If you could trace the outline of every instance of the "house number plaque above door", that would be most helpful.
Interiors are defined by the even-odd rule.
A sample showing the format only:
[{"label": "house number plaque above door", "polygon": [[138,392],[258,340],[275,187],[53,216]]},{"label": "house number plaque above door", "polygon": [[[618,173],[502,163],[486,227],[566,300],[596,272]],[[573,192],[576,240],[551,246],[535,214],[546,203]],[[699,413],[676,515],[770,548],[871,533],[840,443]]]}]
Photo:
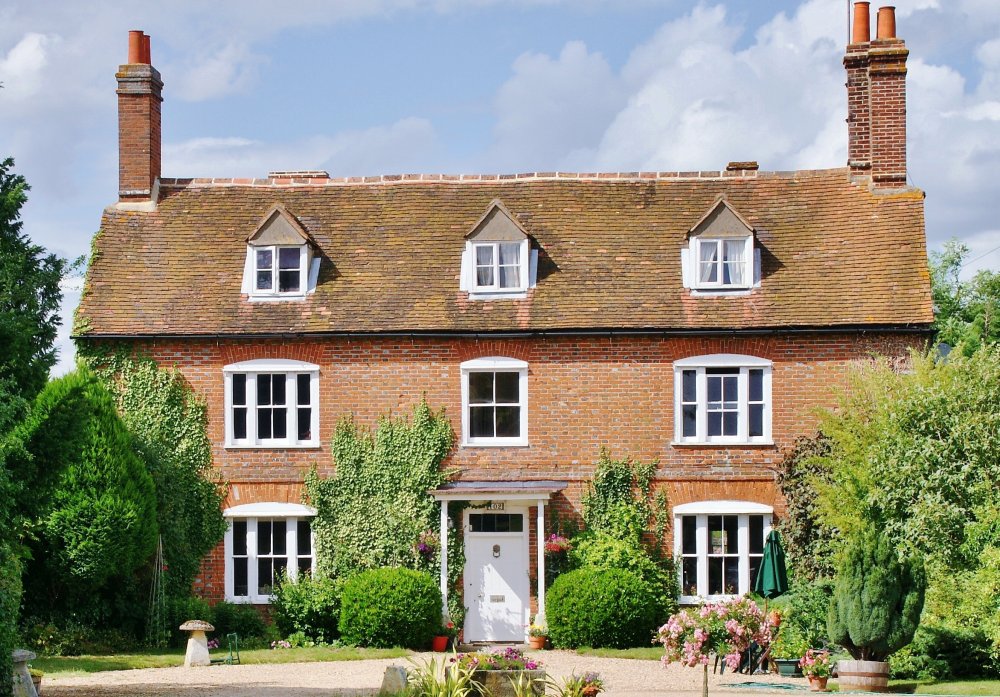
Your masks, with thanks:
[{"label": "house number plaque above door", "polygon": [[486,510],[495,511],[505,511],[505,502],[494,502],[490,501],[486,506]]}]

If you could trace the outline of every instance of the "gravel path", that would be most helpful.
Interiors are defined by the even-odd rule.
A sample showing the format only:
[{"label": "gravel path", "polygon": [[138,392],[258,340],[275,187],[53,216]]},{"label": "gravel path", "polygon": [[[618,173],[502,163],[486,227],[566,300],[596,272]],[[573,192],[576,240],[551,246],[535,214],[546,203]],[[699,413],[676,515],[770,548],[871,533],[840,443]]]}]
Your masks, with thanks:
[{"label": "gravel path", "polygon": [[[356,661],[226,666],[195,668],[166,668],[99,672],[77,677],[45,677],[43,688],[44,697],[118,697],[123,695],[150,697],[341,697],[376,694],[386,667],[393,664],[408,665],[406,658]],[[589,657],[563,651],[539,652],[549,674],[559,679],[575,672],[599,671],[605,679],[607,697],[644,697],[700,694],[701,674],[699,670],[674,666],[665,667],[654,661]],[[807,687],[805,679],[785,680],[773,676],[716,675],[710,674],[710,693],[717,695],[752,695],[759,697],[801,694]],[[732,684],[753,680],[763,682],[765,678],[775,689],[741,688]],[[410,660],[421,663],[433,654],[420,654]],[[789,684],[797,687],[795,691],[780,688]]]}]

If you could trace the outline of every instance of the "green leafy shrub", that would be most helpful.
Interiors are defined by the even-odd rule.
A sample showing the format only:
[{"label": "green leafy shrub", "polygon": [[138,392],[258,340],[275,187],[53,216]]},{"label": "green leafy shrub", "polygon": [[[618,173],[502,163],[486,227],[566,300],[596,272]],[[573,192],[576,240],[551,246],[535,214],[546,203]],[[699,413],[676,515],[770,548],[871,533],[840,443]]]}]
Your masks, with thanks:
[{"label": "green leafy shrub", "polygon": [[399,646],[414,649],[427,647],[441,626],[442,596],[433,578],[429,574],[402,568],[382,568],[362,572],[347,579],[343,587],[339,628],[343,641],[349,644],[374,647],[388,647]]},{"label": "green leafy shrub", "polygon": [[657,597],[647,583],[635,573],[621,569],[582,568],[561,575],[546,594],[546,606],[550,640],[558,648],[573,648],[581,646],[623,648],[649,645],[656,629],[659,612]]},{"label": "green leafy shrub", "polygon": [[954,628],[921,626],[917,631],[911,644],[893,654],[890,664],[891,677],[900,679],[939,680],[951,678],[982,678],[996,676],[997,667],[989,638],[977,627]]},{"label": "green leafy shrub", "polygon": [[923,607],[926,581],[922,562],[911,558],[901,562],[894,547],[887,537],[873,528],[857,536],[848,547],[845,559],[836,579],[828,619],[828,633],[831,641],[842,646],[857,660],[883,661],[891,654],[911,642],[918,627]]},{"label": "green leafy shrub", "polygon": [[809,648],[819,648],[825,646],[828,641],[827,623],[831,599],[833,592],[833,581],[829,579],[818,579],[814,581],[792,581],[789,591],[774,602],[773,606],[782,612],[782,627],[792,624],[807,643]]},{"label": "green leafy shrub", "polygon": [[215,612],[208,602],[201,598],[192,596],[176,597],[167,599],[166,618],[166,623],[169,630],[170,642],[171,646],[184,646],[189,634],[180,630],[180,625],[190,620],[204,620],[214,625]]},{"label": "green leafy shrub", "polygon": [[245,639],[248,643],[252,639],[263,639],[269,637],[268,625],[261,615],[260,611],[251,605],[225,602],[219,602],[212,608],[213,612],[211,621],[216,631],[216,636],[222,637],[230,633],[236,633],[240,636],[241,644]]},{"label": "green leafy shrub", "polygon": [[321,576],[306,574],[293,581],[283,577],[275,589],[271,607],[275,624],[281,635],[285,637],[298,633],[313,641],[322,642],[329,642],[339,637],[339,622],[343,581]]},{"label": "green leafy shrub", "polygon": [[643,547],[635,543],[634,538],[627,540],[619,539],[604,533],[590,534],[586,533],[577,537],[574,542],[575,546],[570,553],[570,565],[571,569],[582,568],[621,569],[634,573],[646,582],[657,601],[657,613],[654,625],[662,624],[672,614],[677,611],[677,575],[672,561],[656,562]]}]

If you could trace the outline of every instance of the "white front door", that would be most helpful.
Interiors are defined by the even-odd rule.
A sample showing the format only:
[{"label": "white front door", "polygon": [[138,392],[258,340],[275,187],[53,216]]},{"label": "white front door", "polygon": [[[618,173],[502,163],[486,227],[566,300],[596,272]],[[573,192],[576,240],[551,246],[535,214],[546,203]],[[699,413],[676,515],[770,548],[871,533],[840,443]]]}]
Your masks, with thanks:
[{"label": "white front door", "polygon": [[472,509],[465,512],[465,545],[466,563],[464,572],[467,612],[464,637],[467,642],[524,642],[530,609],[527,510],[502,511]]}]

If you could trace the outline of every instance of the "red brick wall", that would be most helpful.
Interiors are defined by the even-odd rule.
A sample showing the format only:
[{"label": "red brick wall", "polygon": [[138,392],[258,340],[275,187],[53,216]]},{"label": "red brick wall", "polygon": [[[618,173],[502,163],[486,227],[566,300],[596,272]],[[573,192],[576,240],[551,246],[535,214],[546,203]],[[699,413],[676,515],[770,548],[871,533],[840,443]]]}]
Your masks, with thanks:
[{"label": "red brick wall", "polygon": [[[812,434],[816,425],[816,407],[835,405],[835,388],[843,385],[850,364],[878,353],[900,357],[923,340],[915,336],[833,334],[739,338],[573,337],[496,340],[415,338],[327,339],[284,341],[157,341],[144,346],[161,364],[178,367],[197,392],[206,396],[215,463],[232,487],[227,505],[265,501],[298,502],[303,477],[314,464],[324,475],[333,472],[329,444],[337,421],[351,412],[360,423],[374,427],[379,414],[404,414],[425,395],[432,408],[445,407],[457,433],[461,422],[461,362],[476,357],[505,356],[523,359],[529,363],[529,447],[455,449],[445,465],[460,468],[465,479],[557,479],[570,481],[570,487],[552,503],[559,513],[573,515],[602,446],[614,455],[659,461],[658,482],[666,487],[670,505],[720,498],[748,500],[775,506],[780,515],[782,502],[774,483],[775,470],[798,436]],[[772,446],[714,447],[673,446],[673,360],[712,353],[746,354],[772,360]],[[224,449],[223,366],[239,360],[288,357],[320,365],[320,447],[312,449]],[[221,597],[222,581],[221,552],[209,556],[196,587],[207,596]]]},{"label": "red brick wall", "polygon": [[[147,64],[122,65],[118,74],[119,148],[119,186],[120,198],[124,200],[148,200],[153,183],[159,178],[161,169],[161,95],[162,85],[158,72]],[[148,192],[143,194],[134,192]]]}]

